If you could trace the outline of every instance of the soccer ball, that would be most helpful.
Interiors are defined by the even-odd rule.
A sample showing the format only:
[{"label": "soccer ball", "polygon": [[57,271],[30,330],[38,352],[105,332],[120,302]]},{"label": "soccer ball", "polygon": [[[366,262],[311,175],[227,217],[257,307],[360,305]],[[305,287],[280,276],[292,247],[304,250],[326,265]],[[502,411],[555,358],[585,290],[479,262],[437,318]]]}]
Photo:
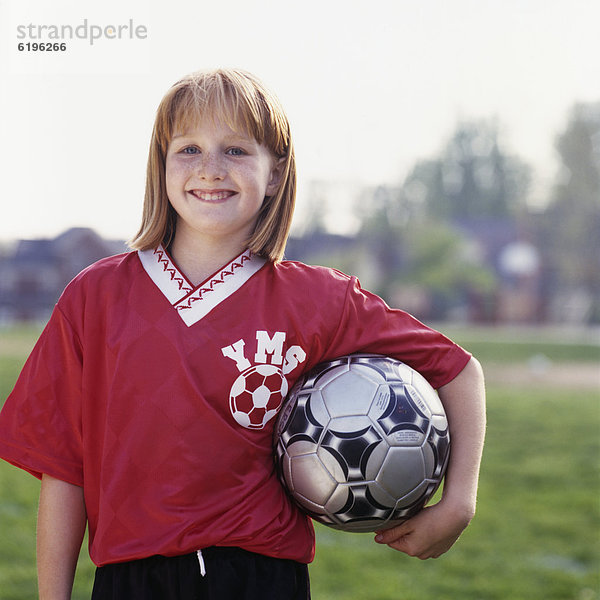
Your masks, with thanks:
[{"label": "soccer ball", "polygon": [[230,392],[230,410],[235,420],[245,428],[254,429],[262,429],[268,421],[276,416],[288,391],[288,383],[281,370],[275,366],[268,364],[259,364],[244,371],[235,381]]},{"label": "soccer ball", "polygon": [[284,404],[275,427],[275,457],[280,479],[298,505],[316,520],[334,528],[354,532],[363,532],[389,528],[407,519],[423,508],[441,483],[448,460],[450,444],[447,419],[442,404],[434,390],[420,374],[398,360],[378,355],[355,354],[321,364],[298,380]]}]

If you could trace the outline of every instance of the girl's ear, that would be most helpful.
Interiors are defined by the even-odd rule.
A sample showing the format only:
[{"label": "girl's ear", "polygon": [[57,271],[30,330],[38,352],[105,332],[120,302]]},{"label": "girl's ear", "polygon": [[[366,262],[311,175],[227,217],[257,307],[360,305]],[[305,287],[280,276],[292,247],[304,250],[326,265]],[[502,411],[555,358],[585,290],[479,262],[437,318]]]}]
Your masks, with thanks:
[{"label": "girl's ear", "polygon": [[272,196],[276,194],[281,183],[281,182],[285,168],[286,161],[286,157],[282,157],[275,160],[270,176],[266,191],[266,196]]}]

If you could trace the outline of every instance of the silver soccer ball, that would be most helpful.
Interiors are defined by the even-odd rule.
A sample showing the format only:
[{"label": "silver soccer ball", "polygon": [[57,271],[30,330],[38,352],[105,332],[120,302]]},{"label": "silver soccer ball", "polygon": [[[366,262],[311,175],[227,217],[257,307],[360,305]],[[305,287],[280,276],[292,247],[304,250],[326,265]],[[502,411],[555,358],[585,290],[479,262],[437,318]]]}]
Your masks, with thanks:
[{"label": "silver soccer ball", "polygon": [[422,509],[440,485],[448,462],[450,444],[447,418],[437,393],[419,373],[399,361],[380,355],[355,354],[318,365],[297,382],[284,403],[275,428],[275,455],[278,471],[282,482],[298,505],[316,520],[334,528],[354,532],[364,532],[387,528],[402,522]]}]

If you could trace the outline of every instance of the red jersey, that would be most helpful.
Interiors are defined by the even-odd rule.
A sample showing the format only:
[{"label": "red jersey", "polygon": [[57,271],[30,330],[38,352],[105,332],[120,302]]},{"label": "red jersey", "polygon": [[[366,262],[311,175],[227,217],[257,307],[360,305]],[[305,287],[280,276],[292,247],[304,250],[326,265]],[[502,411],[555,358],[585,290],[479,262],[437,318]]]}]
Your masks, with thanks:
[{"label": "red jersey", "polygon": [[301,374],[321,362],[356,351],[392,355],[422,373],[435,388],[449,382],[464,368],[471,355],[402,311],[390,309],[380,298],[361,289],[356,279],[330,269],[286,261],[274,264],[245,252],[199,286],[191,285],[161,246],[154,251],[123,254],[99,261],[78,275],[65,290],[0,415],[0,456],[41,478],[42,472],[84,488],[89,529],[90,557],[96,565],[143,558],[154,554],[177,555],[214,545],[238,547],[271,556],[309,562],[314,556],[314,534],[310,520],[288,499],[275,473],[272,447],[273,425],[284,396]]}]

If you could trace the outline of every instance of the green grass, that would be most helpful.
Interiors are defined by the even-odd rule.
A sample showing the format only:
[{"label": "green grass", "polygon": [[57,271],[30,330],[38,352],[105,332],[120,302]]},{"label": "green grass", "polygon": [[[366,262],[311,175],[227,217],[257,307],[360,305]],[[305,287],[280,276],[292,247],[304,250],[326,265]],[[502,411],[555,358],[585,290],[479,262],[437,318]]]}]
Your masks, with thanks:
[{"label": "green grass", "polygon": [[[494,384],[488,391],[488,431],[481,478],[478,513],[455,547],[440,559],[421,562],[374,543],[371,534],[348,534],[317,526],[317,557],[310,570],[314,600],[428,600],[592,600],[600,598],[600,395],[598,389],[572,391],[554,384],[520,389]],[[33,477],[0,462],[0,599],[23,600],[36,597],[35,568],[35,516],[39,483]],[[582,355],[582,348],[596,348],[592,343],[569,343],[521,339],[517,345],[499,336],[489,347],[484,361],[516,363],[540,352],[555,361],[592,363]],[[1,333],[0,354],[0,391],[5,398],[38,331]],[[93,568],[83,550],[72,598],[89,598]],[[464,339],[478,341],[478,336],[464,333]],[[512,361],[502,358],[510,355],[512,345]]]},{"label": "green grass", "polygon": [[460,338],[456,338],[457,343],[461,344],[482,362],[510,363],[529,360],[533,357],[544,357],[551,362],[561,362],[568,361],[575,362],[596,363],[600,361],[600,346],[577,344],[569,345],[561,343],[528,342],[513,344],[501,341],[483,341],[466,339],[463,343]]},{"label": "green grass", "polygon": [[569,362],[600,363],[600,332],[588,329],[576,330],[569,330],[534,328],[497,328],[493,327],[465,328],[440,325],[440,330],[471,352],[483,363],[489,362],[498,363],[514,363],[542,356],[552,362]]},{"label": "green grass", "polygon": [[374,545],[370,535],[355,536],[318,528],[317,560],[312,568],[314,597],[321,600],[360,599],[386,600],[400,597],[404,600],[440,599],[557,600],[599,597],[600,521],[598,509],[600,441],[600,415],[597,392],[580,393],[576,401],[561,391],[532,391],[517,394],[496,388],[489,390],[488,433],[481,478],[478,512],[475,519],[452,550],[436,561],[422,562]]}]

